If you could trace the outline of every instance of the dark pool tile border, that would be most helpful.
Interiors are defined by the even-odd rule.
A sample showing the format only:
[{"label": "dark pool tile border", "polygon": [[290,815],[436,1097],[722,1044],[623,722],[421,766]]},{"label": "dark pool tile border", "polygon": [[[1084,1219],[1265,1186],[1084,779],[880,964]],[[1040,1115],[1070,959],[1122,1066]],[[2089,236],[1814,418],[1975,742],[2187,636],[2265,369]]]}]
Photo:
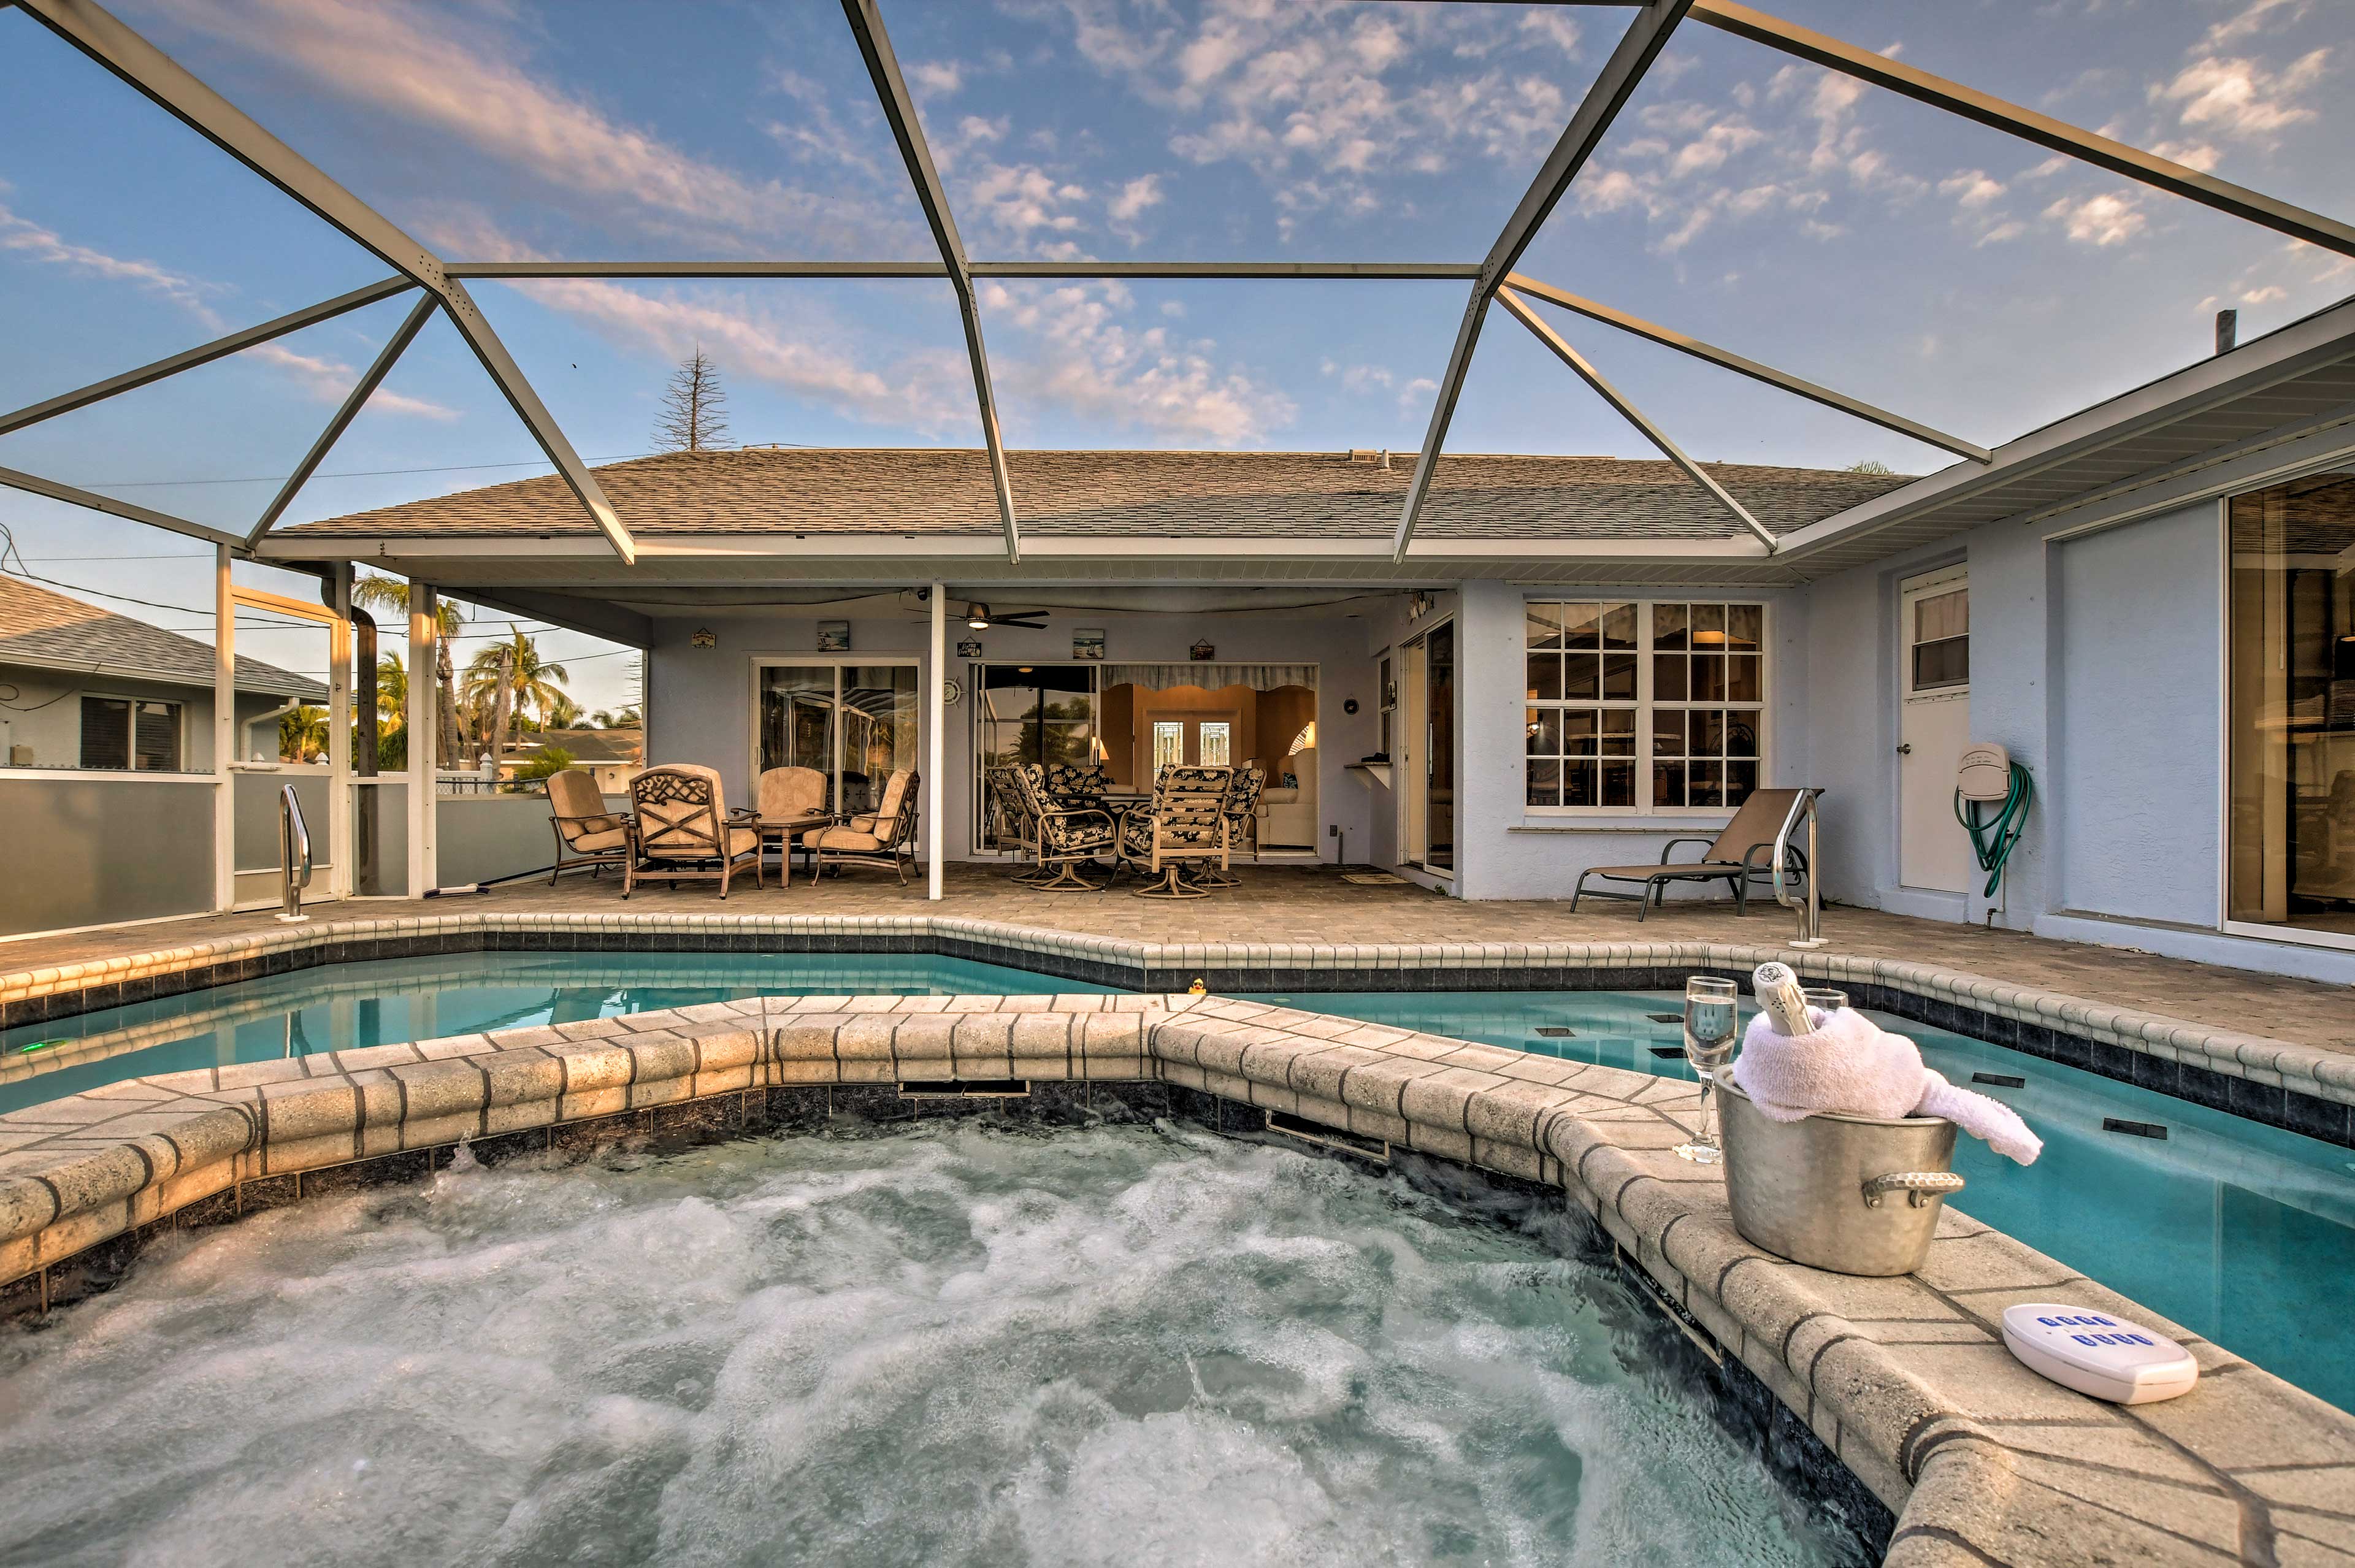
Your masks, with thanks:
[{"label": "dark pool tile border", "polygon": [[[1439,988],[1467,991],[1677,989],[1690,974],[1708,973],[1747,983],[1747,972],[1708,966],[1573,965],[1404,965],[1389,967],[1250,967],[1132,963],[976,935],[840,932],[749,932],[715,928],[626,929],[491,924],[407,933],[334,936],[327,941],[143,977],[153,988],[143,1001],[337,963],[508,951],[577,951],[929,954],[989,963],[1122,991],[1182,993],[1199,977],[1213,992],[1399,992]],[[1877,983],[1850,981],[1845,987],[1856,1004],[2339,1146],[2355,1148],[2355,1106],[2164,1057]],[[0,1029],[126,1005],[127,982],[103,982],[0,1004]]]}]

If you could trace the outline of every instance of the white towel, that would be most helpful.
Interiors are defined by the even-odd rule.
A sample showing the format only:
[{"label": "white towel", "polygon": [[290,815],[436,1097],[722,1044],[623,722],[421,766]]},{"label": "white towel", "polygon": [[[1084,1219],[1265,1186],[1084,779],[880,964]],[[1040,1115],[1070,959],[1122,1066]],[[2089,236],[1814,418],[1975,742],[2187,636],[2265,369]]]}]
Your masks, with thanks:
[{"label": "white towel", "polygon": [[2037,1159],[2042,1144],[2013,1110],[1988,1096],[1956,1087],[1925,1064],[1911,1039],[1885,1031],[1853,1008],[1828,1012],[1810,1008],[1811,1033],[1794,1037],[1781,1034],[1764,1012],[1752,1019],[1732,1072],[1735,1084],[1772,1120],[1788,1123],[1821,1112],[1888,1119],[1916,1115],[1945,1118],[2023,1166]]}]

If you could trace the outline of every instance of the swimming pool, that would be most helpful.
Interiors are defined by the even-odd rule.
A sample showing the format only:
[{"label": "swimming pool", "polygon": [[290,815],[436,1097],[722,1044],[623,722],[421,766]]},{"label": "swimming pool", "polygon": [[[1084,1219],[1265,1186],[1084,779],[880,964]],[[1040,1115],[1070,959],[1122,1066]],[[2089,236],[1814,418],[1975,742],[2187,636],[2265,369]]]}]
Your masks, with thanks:
[{"label": "swimming pool", "polygon": [[[1955,1206],[2345,1409],[2355,1410],[2355,1317],[2345,1309],[2347,1281],[2355,1277],[2355,1151],[1962,1036],[1873,1012],[1876,1022],[1913,1039],[1948,1080],[1994,1096],[2017,1108],[2045,1142],[2036,1165],[2019,1168],[1967,1136],[1957,1141],[1955,1166],[1970,1184]],[[1690,1079],[1681,1051],[1680,998],[1665,993],[1284,993],[1262,1000],[1575,1060]]]},{"label": "swimming pool", "polygon": [[1568,1257],[1560,1211],[1479,1219],[1398,1179],[1165,1124],[1034,1132],[975,1125],[737,1140],[662,1158],[526,1157],[486,1170],[465,1159],[421,1187],[372,1189],[176,1238],[122,1286],[36,1333],[2,1334],[0,1562],[80,1564],[595,1563],[904,1564],[1697,1563],[1859,1568],[1876,1555],[1829,1499],[1791,1487],[1681,1371],[1682,1344],[1612,1268]]},{"label": "swimming pool", "polygon": [[[1971,1185],[1958,1207],[2343,1407],[2355,1409],[2355,1319],[2340,1308],[2345,1279],[2355,1276],[2355,1154],[2331,1145],[1964,1037],[1875,1015],[1914,1039],[1946,1076],[2012,1103],[2047,1140],[2044,1157],[2024,1170],[1963,1139],[1956,1162]],[[0,1037],[0,1112],[132,1076],[500,1028],[612,1016],[756,995],[964,994],[1102,991],[1106,988],[965,959],[911,954],[737,955],[502,952],[325,966],[20,1029]],[[1663,993],[1436,992],[1281,992],[1287,1005],[1606,1065],[1687,1078],[1676,997]],[[2164,1138],[2111,1128],[2111,1122],[2164,1129]],[[2019,1083],[1972,1083],[1980,1073]]]},{"label": "swimming pool", "polygon": [[132,1077],[506,1029],[625,1015],[762,995],[988,995],[1104,991],[1105,987],[956,957],[911,954],[488,953],[321,966],[0,1031],[0,1114]]}]

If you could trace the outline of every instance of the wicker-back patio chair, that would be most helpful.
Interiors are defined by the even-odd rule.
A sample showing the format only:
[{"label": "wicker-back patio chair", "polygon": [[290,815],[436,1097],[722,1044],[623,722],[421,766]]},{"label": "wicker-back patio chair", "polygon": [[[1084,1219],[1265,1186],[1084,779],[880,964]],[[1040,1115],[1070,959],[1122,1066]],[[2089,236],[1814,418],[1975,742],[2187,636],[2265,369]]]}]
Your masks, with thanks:
[{"label": "wicker-back patio chair", "polygon": [[716,880],[724,901],[732,874],[749,859],[758,886],[763,885],[756,819],[749,813],[730,813],[726,806],[719,774],[711,768],[692,764],[669,764],[645,770],[631,781],[634,847],[625,860],[625,900],[639,880]]},{"label": "wicker-back patio chair", "polygon": [[567,769],[549,775],[545,782],[557,848],[550,880],[553,887],[564,870],[589,864],[596,877],[609,865],[625,865],[628,855],[629,816],[609,811],[592,773],[582,769]]},{"label": "wicker-back patio chair", "polygon": [[912,769],[894,770],[885,781],[875,812],[856,816],[843,823],[811,829],[803,836],[802,844],[813,855],[812,883],[823,876],[828,866],[864,865],[895,871],[903,888],[915,860],[914,848],[919,812],[919,776]]},{"label": "wicker-back patio chair", "polygon": [[1185,881],[1181,869],[1214,865],[1223,871],[1228,863],[1229,829],[1222,812],[1230,768],[1171,765],[1160,769],[1149,804],[1128,814],[1120,837],[1120,860],[1157,880],[1135,891],[1139,897],[1193,898],[1207,896],[1207,889]]},{"label": "wicker-back patio chair", "polygon": [[1227,827],[1228,861],[1220,868],[1202,867],[1192,873],[1192,880],[1208,889],[1238,886],[1241,880],[1231,872],[1231,857],[1241,850],[1255,831],[1258,805],[1266,782],[1265,771],[1254,763],[1231,769],[1220,809]]},{"label": "wicker-back patio chair", "polygon": [[1101,891],[1110,885],[1089,882],[1078,869],[1104,856],[1115,855],[1117,825],[1113,815],[1100,805],[1070,806],[1058,804],[1049,791],[1052,770],[1048,764],[1025,763],[1013,770],[1014,786],[1025,795],[1026,812],[1038,823],[1038,853],[1041,871],[1051,869],[1052,877],[1030,882],[1042,891]]}]

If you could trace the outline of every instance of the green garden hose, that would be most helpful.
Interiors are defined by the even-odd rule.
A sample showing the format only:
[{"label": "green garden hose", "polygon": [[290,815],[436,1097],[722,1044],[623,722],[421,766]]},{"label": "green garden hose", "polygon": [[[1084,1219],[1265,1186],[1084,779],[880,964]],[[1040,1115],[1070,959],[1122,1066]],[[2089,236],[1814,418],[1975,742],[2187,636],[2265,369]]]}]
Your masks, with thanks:
[{"label": "green garden hose", "polygon": [[2025,819],[2033,796],[2032,776],[2024,765],[2014,761],[2010,765],[2008,792],[1992,819],[1983,825],[1978,819],[1978,806],[1993,802],[1966,801],[1958,788],[1955,794],[1955,816],[1969,834],[1979,867],[1988,873],[1983,894],[1989,901],[1996,899],[2009,857],[2024,832]]}]

